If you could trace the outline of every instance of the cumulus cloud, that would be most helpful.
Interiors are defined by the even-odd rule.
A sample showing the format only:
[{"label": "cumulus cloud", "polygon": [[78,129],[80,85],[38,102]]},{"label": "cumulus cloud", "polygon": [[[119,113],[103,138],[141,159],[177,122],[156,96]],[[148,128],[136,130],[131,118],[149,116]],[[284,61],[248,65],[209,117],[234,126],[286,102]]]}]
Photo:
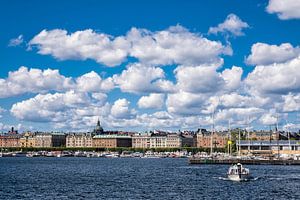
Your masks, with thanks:
[{"label": "cumulus cloud", "polygon": [[277,117],[272,113],[266,113],[262,115],[259,120],[263,125],[275,125],[277,121]]},{"label": "cumulus cloud", "polygon": [[98,74],[93,71],[90,72],[85,74],[77,78],[76,82],[77,84],[77,90],[85,92],[91,92],[108,91],[114,88],[114,84],[112,78],[110,78],[103,80]]},{"label": "cumulus cloud", "polygon": [[242,80],[241,80],[243,72],[243,69],[240,67],[234,66],[230,69],[225,69],[221,74],[222,79],[224,80],[224,84],[223,89],[227,91],[227,92],[234,91],[240,88]]},{"label": "cumulus cloud", "polygon": [[63,91],[74,90],[81,92],[107,92],[113,89],[115,86],[112,78],[102,79],[96,72],[92,71],[81,76],[75,79],[71,77],[66,77],[60,74],[58,70],[47,69],[43,70],[35,68],[29,68],[22,66],[18,70],[9,72],[7,79],[0,79],[0,98],[5,98],[20,95],[27,93],[46,93],[50,91],[65,92]]},{"label": "cumulus cloud", "polygon": [[286,112],[290,112],[299,111],[300,109],[300,94],[296,95],[289,93],[288,95],[284,95],[283,98],[284,101],[283,106],[283,111]]},{"label": "cumulus cloud", "polygon": [[270,65],[264,65],[256,66],[254,70],[250,73],[248,75],[245,81],[245,83],[249,86],[252,91],[255,91],[261,94],[287,94],[290,92],[300,92],[300,72],[299,68],[300,62],[300,57],[298,57],[285,63],[276,64]]},{"label": "cumulus cloud", "polygon": [[189,92],[179,91],[179,92],[172,94],[168,94],[167,100],[166,103],[168,112],[175,114],[182,115],[192,115],[201,114],[202,106],[207,98],[207,96],[206,95],[190,93]]},{"label": "cumulus cloud", "polygon": [[269,0],[269,2],[267,8],[266,7],[267,12],[272,14],[273,13],[277,14],[278,18],[283,20],[292,19],[299,19],[300,17],[300,1],[296,0]]},{"label": "cumulus cloud", "polygon": [[115,83],[123,92],[138,93],[153,93],[166,92],[172,90],[172,85],[173,85],[170,81],[164,80],[165,76],[165,75],[164,71],[160,68],[156,67],[145,66],[145,65],[138,63],[128,65],[126,70],[122,71],[123,72],[119,75],[115,75],[114,74],[113,79]]},{"label": "cumulus cloud", "polygon": [[8,46],[11,47],[15,47],[20,45],[24,42],[23,35],[20,35],[16,38],[14,38],[10,40]]},{"label": "cumulus cloud", "polygon": [[58,29],[50,30],[43,30],[29,42],[29,46],[38,48],[38,54],[47,55],[51,55],[60,60],[74,59],[81,60],[92,59],[99,63],[109,66],[116,66],[125,61],[128,56],[133,57],[144,63],[154,65],[189,64],[187,65],[202,64],[215,64],[222,65],[223,59],[219,57],[224,54],[231,55],[232,51],[230,47],[223,46],[220,42],[209,40],[196,33],[193,33],[178,24],[177,26],[172,26],[164,30],[154,32],[144,29],[132,28],[126,35],[115,37],[102,33],[97,33],[90,29],[69,33],[65,30]]},{"label": "cumulus cloud", "polygon": [[258,116],[264,112],[264,109],[255,107],[252,107],[248,106],[250,107],[238,108],[220,109],[215,112],[215,122],[218,123],[225,123],[225,124],[229,122],[229,120],[231,121],[233,125],[246,126],[247,126],[251,123],[258,118]]},{"label": "cumulus cloud", "polygon": [[133,118],[135,116],[136,112],[134,109],[130,109],[129,106],[130,102],[127,100],[123,98],[124,99],[120,99],[116,100],[112,106],[111,110],[111,114],[114,118],[121,119],[126,119]]},{"label": "cumulus cloud", "polygon": [[263,43],[256,43],[252,45],[251,50],[251,54],[247,57],[246,62],[247,64],[254,65],[267,65],[275,63],[282,63],[292,59],[300,55],[300,48],[298,47],[294,47],[289,43],[284,43],[280,45],[271,45]]},{"label": "cumulus cloud", "polygon": [[127,35],[127,39],[132,42],[132,47],[130,55],[140,60],[141,62],[153,65],[160,65],[183,64],[187,65],[210,64],[220,65],[224,62],[219,56],[223,54],[232,54],[231,48],[223,46],[220,42],[211,41],[195,33],[190,32],[182,26],[176,25],[162,31],[153,32],[143,29],[132,28]]},{"label": "cumulus cloud", "polygon": [[177,87],[184,91],[194,93],[207,93],[211,92],[212,93],[217,91],[224,83],[224,81],[220,75],[216,72],[216,68],[214,67],[201,66],[193,67],[183,66],[178,67],[174,70],[177,81]]},{"label": "cumulus cloud", "polygon": [[0,98],[3,98],[17,95],[27,93],[34,93],[45,92],[49,90],[63,91],[64,90],[69,89],[73,87],[73,82],[71,78],[63,77],[65,76],[60,75],[58,70],[54,70],[48,69],[44,70],[36,69],[29,69],[23,66],[16,71],[10,72],[7,79],[0,79]]},{"label": "cumulus cloud", "polygon": [[210,27],[208,32],[212,34],[223,33],[229,33],[235,36],[239,36],[244,35],[243,30],[244,29],[249,27],[249,26],[246,22],[242,21],[239,17],[234,14],[229,14],[226,18],[224,22],[217,25],[219,26],[215,27]]},{"label": "cumulus cloud", "polygon": [[113,66],[121,64],[126,58],[130,47],[130,43],[122,36],[118,37],[113,37],[103,33],[97,33],[90,29],[75,32],[70,34],[65,30],[57,29],[47,31],[49,30],[43,30],[30,41],[28,45],[38,48],[38,53],[44,55],[51,55],[56,58],[60,60],[75,59],[81,60],[92,59],[102,64],[109,66]]},{"label": "cumulus cloud", "polygon": [[154,109],[158,109],[162,108],[162,107],[164,103],[164,96],[166,95],[162,94],[152,93],[148,96],[143,96],[139,99],[138,104],[139,108]]},{"label": "cumulus cloud", "polygon": [[10,110],[11,114],[18,119],[23,121],[32,122],[45,122],[49,123],[56,129],[63,129],[74,130],[78,131],[82,130],[86,131],[95,124],[98,117],[102,118],[106,118],[109,116],[111,107],[107,101],[105,104],[104,99],[98,100],[89,96],[88,93],[84,93],[73,91],[69,91],[64,93],[44,94],[39,94],[32,98],[13,104]]},{"label": "cumulus cloud", "polygon": [[217,68],[210,66],[198,66],[194,67],[184,66],[179,66],[174,71],[177,81],[177,89],[193,93],[215,93],[222,89],[223,90],[230,91],[235,90],[239,88],[241,83],[241,77],[243,72],[242,68],[234,66],[230,69],[226,69],[221,73],[217,72]]},{"label": "cumulus cloud", "polygon": [[23,120],[34,121],[62,121],[67,119],[66,111],[67,109],[79,107],[84,105],[87,106],[89,101],[89,97],[84,93],[75,93],[74,91],[70,91],[65,93],[45,94],[46,95],[39,94],[36,96],[27,100],[22,101],[12,105],[11,112],[16,118]]}]

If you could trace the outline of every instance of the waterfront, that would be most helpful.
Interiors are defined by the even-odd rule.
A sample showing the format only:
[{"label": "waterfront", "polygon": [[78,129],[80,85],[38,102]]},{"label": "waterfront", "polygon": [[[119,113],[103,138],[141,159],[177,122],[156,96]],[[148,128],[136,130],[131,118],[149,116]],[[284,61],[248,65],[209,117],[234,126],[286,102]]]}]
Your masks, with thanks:
[{"label": "waterfront", "polygon": [[189,165],[186,159],[157,159],[115,158],[111,159],[97,158],[75,158],[71,157],[57,158],[46,158],[42,157],[32,158],[21,157],[17,158],[0,158],[0,199],[213,199],[300,199],[300,168],[296,166],[261,166],[253,165],[248,167],[255,180],[243,183],[237,183],[225,180],[225,175],[229,166],[227,165]]}]

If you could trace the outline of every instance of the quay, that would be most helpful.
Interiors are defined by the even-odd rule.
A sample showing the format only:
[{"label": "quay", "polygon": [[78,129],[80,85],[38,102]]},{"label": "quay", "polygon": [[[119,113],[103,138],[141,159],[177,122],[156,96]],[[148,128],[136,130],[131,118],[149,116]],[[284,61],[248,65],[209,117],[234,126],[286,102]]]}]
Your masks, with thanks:
[{"label": "quay", "polygon": [[229,165],[239,163],[247,165],[300,165],[300,160],[296,160],[272,159],[220,159],[202,158],[196,158],[193,157],[189,158],[189,164],[227,164]]}]

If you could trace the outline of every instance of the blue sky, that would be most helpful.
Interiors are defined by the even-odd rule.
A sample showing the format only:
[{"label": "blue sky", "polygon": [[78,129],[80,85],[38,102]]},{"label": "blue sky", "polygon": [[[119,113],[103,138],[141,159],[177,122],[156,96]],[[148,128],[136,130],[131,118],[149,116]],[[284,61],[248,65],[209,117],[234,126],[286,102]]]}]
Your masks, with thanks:
[{"label": "blue sky", "polygon": [[105,129],[122,130],[147,130],[160,129],[169,130],[207,128],[212,124],[211,116],[213,112],[217,129],[226,129],[229,120],[234,127],[242,127],[246,124],[255,129],[268,129],[275,124],[278,119],[281,128],[296,130],[300,128],[299,116],[300,104],[300,50],[299,46],[300,20],[300,4],[292,0],[206,1],[93,1],[22,1],[1,1],[0,6],[0,20],[1,24],[0,39],[0,128],[2,132],[15,125],[21,130],[90,130],[99,116]]}]

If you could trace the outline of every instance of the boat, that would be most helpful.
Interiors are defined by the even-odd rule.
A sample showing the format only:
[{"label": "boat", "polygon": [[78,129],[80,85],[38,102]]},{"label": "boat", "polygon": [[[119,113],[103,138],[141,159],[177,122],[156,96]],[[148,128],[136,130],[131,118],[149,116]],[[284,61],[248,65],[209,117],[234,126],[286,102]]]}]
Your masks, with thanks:
[{"label": "boat", "polygon": [[228,175],[228,179],[234,181],[245,181],[249,180],[250,176],[250,174],[249,169],[243,167],[241,163],[239,163],[232,165],[229,169],[227,175]]}]

